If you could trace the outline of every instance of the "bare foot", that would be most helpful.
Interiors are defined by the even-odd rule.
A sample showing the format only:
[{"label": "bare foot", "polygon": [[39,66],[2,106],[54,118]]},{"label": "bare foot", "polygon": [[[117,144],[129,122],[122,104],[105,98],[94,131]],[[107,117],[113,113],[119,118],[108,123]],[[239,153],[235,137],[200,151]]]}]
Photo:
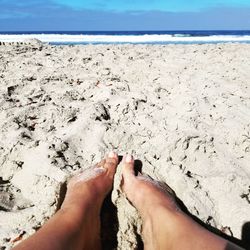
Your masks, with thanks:
[{"label": "bare foot", "polygon": [[[80,222],[79,229],[84,228],[82,238],[85,239],[83,242],[88,242],[88,245],[84,245],[84,249],[101,249],[100,236],[100,213],[103,202],[108,193],[112,190],[114,175],[115,174],[118,162],[118,155],[112,151],[107,157],[95,166],[83,171],[83,172],[73,177],[68,183],[66,196],[61,208],[62,211],[70,212],[71,218],[75,218]],[[82,217],[82,222],[78,219]]]},{"label": "bare foot", "polygon": [[118,155],[112,151],[108,156],[99,163],[94,166],[87,169],[72,178],[69,182],[67,186],[67,191],[65,199],[62,205],[62,209],[73,208],[75,207],[80,208],[87,205],[93,206],[99,209],[103,201],[107,194],[111,191],[113,183],[114,175],[115,174],[118,162]]},{"label": "bare foot", "polygon": [[241,249],[214,234],[213,234],[202,227],[195,222],[187,215],[180,210],[175,200],[174,196],[169,193],[164,192],[157,184],[142,176],[135,176],[134,167],[134,162],[133,157],[128,155],[123,158],[122,183],[122,189],[125,193],[127,197],[137,209],[143,220],[143,236],[144,248],[152,250],[155,249],[193,249],[191,250],[200,249],[226,249],[226,246],[230,245],[231,249]]},{"label": "bare foot", "polygon": [[[163,189],[158,186],[157,183],[144,176],[135,176],[134,167],[134,161],[132,156],[128,155],[123,158],[122,185],[122,189],[125,193],[127,197],[131,202],[137,209],[142,218],[143,222],[143,240],[145,249],[163,249],[158,244],[158,236],[160,236],[160,232],[154,232],[153,224],[158,223],[158,217],[164,210],[164,217],[161,218],[161,225],[166,219],[165,212],[168,217],[181,212],[176,204],[173,196],[163,191]],[[167,227],[167,231],[164,232],[165,236],[167,234],[169,229]],[[164,247],[168,247],[166,243]],[[158,227],[162,227],[159,224]],[[156,222],[152,222],[156,220]]]},{"label": "bare foot", "polygon": [[142,175],[135,176],[134,165],[134,161],[132,156],[128,155],[123,158],[123,179],[122,188],[128,198],[132,203],[139,211],[142,217],[147,217],[148,214],[151,213],[155,206],[160,206],[167,207],[171,212],[175,212],[180,211],[177,205],[176,205],[174,197],[169,193],[165,192],[156,181],[154,181],[147,177]]}]

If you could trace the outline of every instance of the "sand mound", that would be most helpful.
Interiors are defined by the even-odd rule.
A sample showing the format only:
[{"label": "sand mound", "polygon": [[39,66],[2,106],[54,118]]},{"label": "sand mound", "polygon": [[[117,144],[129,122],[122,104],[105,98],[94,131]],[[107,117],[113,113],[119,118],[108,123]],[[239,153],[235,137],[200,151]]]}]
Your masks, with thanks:
[{"label": "sand mound", "polygon": [[23,43],[35,46],[40,46],[44,44],[43,42],[38,39],[34,38],[30,38],[32,39],[25,39],[23,42]]}]

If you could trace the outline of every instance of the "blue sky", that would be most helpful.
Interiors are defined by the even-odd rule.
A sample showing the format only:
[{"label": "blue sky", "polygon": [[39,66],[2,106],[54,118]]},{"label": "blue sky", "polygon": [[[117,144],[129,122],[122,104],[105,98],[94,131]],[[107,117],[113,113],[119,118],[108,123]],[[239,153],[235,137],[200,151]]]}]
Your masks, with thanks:
[{"label": "blue sky", "polygon": [[54,0],[54,2],[77,9],[97,9],[101,10],[102,9],[112,11],[150,11],[154,10],[163,11],[172,11],[176,12],[189,11],[199,11],[203,9],[214,7],[243,7],[250,6],[250,0],[215,0],[211,1],[207,0],[105,0],[107,1],[101,0],[70,0],[72,1],[66,0]]},{"label": "blue sky", "polygon": [[164,30],[227,29],[250,29],[250,0],[147,0],[0,0],[0,31],[7,31],[72,30]]}]

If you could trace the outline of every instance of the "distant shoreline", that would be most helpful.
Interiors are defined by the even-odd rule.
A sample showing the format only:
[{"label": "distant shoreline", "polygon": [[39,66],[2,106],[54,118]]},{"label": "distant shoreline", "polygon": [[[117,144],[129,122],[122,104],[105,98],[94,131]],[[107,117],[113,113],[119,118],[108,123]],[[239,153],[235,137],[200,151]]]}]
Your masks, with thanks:
[{"label": "distant shoreline", "polygon": [[250,31],[245,30],[243,31],[205,31],[199,30],[201,31],[46,31],[20,32],[22,31],[14,32],[0,32],[0,42],[24,42],[25,40],[34,38],[46,43],[54,45],[87,44],[122,44],[126,43],[133,44],[187,44],[228,43],[232,42],[245,43],[250,43]]}]

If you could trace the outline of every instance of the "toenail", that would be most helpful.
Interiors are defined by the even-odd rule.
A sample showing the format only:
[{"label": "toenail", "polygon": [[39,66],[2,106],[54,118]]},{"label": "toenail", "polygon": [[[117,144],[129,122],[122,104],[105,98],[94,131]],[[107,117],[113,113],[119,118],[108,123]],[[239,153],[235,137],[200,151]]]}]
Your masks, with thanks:
[{"label": "toenail", "polygon": [[101,166],[102,167],[98,167],[94,168],[94,171],[97,173],[102,173],[107,171],[107,169]]},{"label": "toenail", "polygon": [[133,161],[133,157],[130,155],[126,155],[125,162],[128,163],[132,163]]},{"label": "toenail", "polygon": [[116,158],[116,152],[115,154],[112,150],[110,153],[109,151],[108,157],[111,158]]}]

